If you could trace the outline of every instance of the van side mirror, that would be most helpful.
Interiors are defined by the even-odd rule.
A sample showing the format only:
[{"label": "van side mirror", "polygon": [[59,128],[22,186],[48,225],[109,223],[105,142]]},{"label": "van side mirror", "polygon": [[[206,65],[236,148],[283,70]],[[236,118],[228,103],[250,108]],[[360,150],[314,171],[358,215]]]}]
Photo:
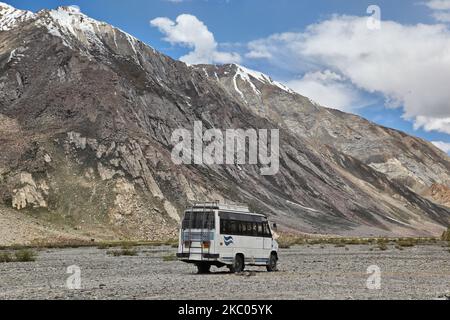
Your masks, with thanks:
[{"label": "van side mirror", "polygon": [[273,223],[272,228],[274,231],[277,231],[277,224],[275,223]]}]

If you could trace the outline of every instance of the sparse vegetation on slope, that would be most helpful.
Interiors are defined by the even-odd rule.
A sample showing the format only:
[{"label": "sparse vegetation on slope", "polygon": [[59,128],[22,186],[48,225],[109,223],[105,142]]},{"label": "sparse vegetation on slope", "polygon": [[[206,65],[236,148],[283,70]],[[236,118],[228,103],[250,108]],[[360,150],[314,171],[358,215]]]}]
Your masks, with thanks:
[{"label": "sparse vegetation on slope", "polygon": [[107,254],[110,255],[117,257],[122,256],[136,256],[138,255],[138,251],[135,249],[121,249],[119,250],[115,250],[107,251]]},{"label": "sparse vegetation on slope", "polygon": [[23,249],[25,250],[20,250],[15,252],[15,257],[14,261],[17,262],[32,262],[36,260],[36,254],[34,251],[27,249]]},{"label": "sparse vegetation on slope", "polygon": [[13,261],[13,259],[10,253],[8,252],[0,252],[0,263],[8,263]]},{"label": "sparse vegetation on slope", "polygon": [[22,262],[32,262],[36,260],[36,254],[34,251],[27,249],[23,249],[21,250],[16,251],[13,253],[7,251],[1,252],[0,253],[0,263]]},{"label": "sparse vegetation on slope", "polygon": [[293,246],[310,245],[333,245],[336,247],[344,247],[348,245],[376,245],[385,248],[388,244],[392,244],[399,248],[404,248],[413,247],[417,245],[428,245],[438,243],[438,238],[333,238],[335,237],[309,238],[286,234],[282,234],[278,240],[280,248],[286,249]]},{"label": "sparse vegetation on slope", "polygon": [[447,230],[447,231],[444,232],[442,236],[442,240],[445,241],[450,241],[450,226]]},{"label": "sparse vegetation on slope", "polygon": [[167,254],[169,255],[165,255],[163,258],[163,261],[168,262],[176,261],[177,259],[176,255],[172,254]]}]

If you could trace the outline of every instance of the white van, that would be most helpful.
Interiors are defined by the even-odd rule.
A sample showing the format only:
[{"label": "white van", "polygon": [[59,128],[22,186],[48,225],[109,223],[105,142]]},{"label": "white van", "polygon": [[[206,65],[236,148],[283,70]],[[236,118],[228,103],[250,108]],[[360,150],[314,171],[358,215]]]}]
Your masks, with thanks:
[{"label": "white van", "polygon": [[241,273],[246,266],[265,266],[269,272],[276,271],[278,259],[278,243],[274,240],[267,216],[251,213],[247,207],[238,205],[228,205],[215,203],[201,203],[193,205],[190,209],[186,210],[183,219],[179,237],[179,246],[177,256],[183,262],[195,264],[199,273],[209,273],[211,266],[223,267],[227,266],[231,272]]}]

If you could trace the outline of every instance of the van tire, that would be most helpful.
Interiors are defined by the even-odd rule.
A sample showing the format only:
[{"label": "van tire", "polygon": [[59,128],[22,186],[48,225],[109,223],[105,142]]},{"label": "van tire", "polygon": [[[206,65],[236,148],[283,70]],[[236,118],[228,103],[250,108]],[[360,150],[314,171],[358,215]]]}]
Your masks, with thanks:
[{"label": "van tire", "polygon": [[277,261],[278,259],[276,254],[274,253],[272,253],[269,259],[269,261],[267,267],[267,271],[269,272],[273,272],[277,271]]},{"label": "van tire", "polygon": [[229,268],[231,273],[239,273],[243,272],[245,267],[244,260],[244,256],[240,254],[237,254],[235,258],[232,265]]},{"label": "van tire", "polygon": [[211,264],[205,263],[199,263],[197,264],[196,264],[198,272],[198,274],[210,274]]}]

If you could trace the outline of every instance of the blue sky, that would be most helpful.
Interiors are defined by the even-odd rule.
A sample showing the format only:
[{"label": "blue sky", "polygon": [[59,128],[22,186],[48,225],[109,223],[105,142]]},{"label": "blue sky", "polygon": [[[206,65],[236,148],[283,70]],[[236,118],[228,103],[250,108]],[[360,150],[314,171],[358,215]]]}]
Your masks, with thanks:
[{"label": "blue sky", "polygon": [[[250,68],[267,73],[275,79],[285,83],[322,104],[359,114],[379,124],[399,129],[434,142],[440,142],[439,147],[450,152],[450,94],[443,84],[450,83],[450,0],[314,0],[309,1],[287,0],[130,0],[126,1],[110,0],[40,0],[1,0],[17,8],[35,11],[45,8],[55,8],[62,5],[78,5],[82,12],[98,20],[105,21],[124,30],[173,58],[197,62],[237,62]],[[361,27],[369,17],[366,11],[369,5],[375,4],[381,9],[381,24],[379,30],[367,30]],[[184,23],[176,18],[186,13]],[[186,32],[180,39],[179,32]],[[201,36],[208,33],[206,38]]]}]

